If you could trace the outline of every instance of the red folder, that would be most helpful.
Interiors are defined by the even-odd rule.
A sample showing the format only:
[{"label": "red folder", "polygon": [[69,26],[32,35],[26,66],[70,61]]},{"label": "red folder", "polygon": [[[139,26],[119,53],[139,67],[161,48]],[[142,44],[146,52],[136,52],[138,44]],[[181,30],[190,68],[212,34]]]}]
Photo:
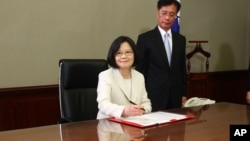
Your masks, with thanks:
[{"label": "red folder", "polygon": [[159,112],[154,112],[145,114],[140,116],[135,116],[120,118],[115,118],[113,117],[108,119],[111,121],[117,122],[119,123],[126,124],[134,126],[144,128],[142,127],[146,127],[160,125],[175,122],[188,119],[194,118],[195,117],[191,115],[187,115],[172,113],[168,112],[158,111]]}]

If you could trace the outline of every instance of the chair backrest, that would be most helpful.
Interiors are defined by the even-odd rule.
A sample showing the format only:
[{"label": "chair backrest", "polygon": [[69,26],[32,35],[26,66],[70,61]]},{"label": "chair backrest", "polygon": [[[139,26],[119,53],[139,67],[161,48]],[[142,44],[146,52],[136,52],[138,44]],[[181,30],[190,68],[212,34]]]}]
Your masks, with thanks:
[{"label": "chair backrest", "polygon": [[80,121],[85,120],[96,119],[97,114],[98,110],[96,98],[97,98],[97,92],[96,90],[98,82],[98,74],[102,71],[107,69],[108,67],[107,61],[103,59],[61,59],[59,62],[60,71],[59,86],[59,94],[60,104],[61,118],[59,123]]}]

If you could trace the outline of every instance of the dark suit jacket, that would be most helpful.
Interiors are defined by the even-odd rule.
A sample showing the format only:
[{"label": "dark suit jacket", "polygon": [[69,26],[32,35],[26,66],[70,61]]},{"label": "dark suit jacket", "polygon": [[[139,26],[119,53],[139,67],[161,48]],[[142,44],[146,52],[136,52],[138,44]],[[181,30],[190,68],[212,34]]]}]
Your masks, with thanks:
[{"label": "dark suit jacket", "polygon": [[147,92],[152,104],[152,111],[161,110],[166,109],[167,102],[171,102],[173,107],[171,108],[180,108],[182,105],[182,96],[186,96],[187,81],[186,64],[186,38],[178,33],[172,32],[172,43],[173,41],[172,51],[171,66],[169,66],[167,56],[162,38],[158,26],[152,30],[142,34],[138,36],[137,45],[139,50],[140,60],[136,67],[136,69],[144,74],[146,85]]}]

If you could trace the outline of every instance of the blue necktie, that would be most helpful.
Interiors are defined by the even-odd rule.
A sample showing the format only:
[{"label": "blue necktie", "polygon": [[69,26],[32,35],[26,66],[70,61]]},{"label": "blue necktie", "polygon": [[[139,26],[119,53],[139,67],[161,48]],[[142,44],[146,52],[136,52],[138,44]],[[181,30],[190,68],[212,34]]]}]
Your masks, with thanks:
[{"label": "blue necktie", "polygon": [[170,66],[171,62],[170,64],[171,61],[171,51],[169,42],[168,37],[169,36],[167,32],[165,35],[164,33],[164,43],[167,55],[169,63]]}]

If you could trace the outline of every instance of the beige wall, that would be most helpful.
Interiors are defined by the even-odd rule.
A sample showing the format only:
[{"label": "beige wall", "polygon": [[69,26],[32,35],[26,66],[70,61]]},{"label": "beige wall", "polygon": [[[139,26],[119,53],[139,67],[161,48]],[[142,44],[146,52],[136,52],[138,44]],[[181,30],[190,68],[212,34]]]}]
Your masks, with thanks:
[{"label": "beige wall", "polygon": [[[156,26],[156,0],[128,0],[124,1],[120,0],[0,0],[0,55],[2,59],[0,59],[1,70],[0,77],[0,88],[26,86],[58,84],[58,60],[61,58],[106,58],[107,51],[113,39],[120,35],[127,35],[131,37],[136,41],[137,35]],[[192,0],[181,0],[183,8],[181,12],[181,33],[187,36],[187,40],[209,40],[209,44],[204,44],[204,50],[209,50],[212,54],[210,71],[238,70],[247,68],[249,53],[249,6],[250,8],[249,0],[232,1],[224,0],[212,0],[208,1]],[[187,44],[187,51],[191,50],[193,46],[192,44]]]},{"label": "beige wall", "polygon": [[[181,19],[182,33],[187,36],[187,40],[208,40],[209,42],[203,45],[203,49],[211,52],[210,67],[210,71],[214,71],[237,70],[246,69],[248,65],[249,57],[249,35],[250,31],[249,29],[250,25],[249,20],[250,19],[249,14],[250,0],[241,0],[237,1],[229,0],[211,0],[207,1],[195,0],[181,0],[183,7],[181,14]],[[194,44],[187,43],[187,52],[193,49]],[[195,69],[200,70],[197,69],[202,65],[197,61]]]}]

